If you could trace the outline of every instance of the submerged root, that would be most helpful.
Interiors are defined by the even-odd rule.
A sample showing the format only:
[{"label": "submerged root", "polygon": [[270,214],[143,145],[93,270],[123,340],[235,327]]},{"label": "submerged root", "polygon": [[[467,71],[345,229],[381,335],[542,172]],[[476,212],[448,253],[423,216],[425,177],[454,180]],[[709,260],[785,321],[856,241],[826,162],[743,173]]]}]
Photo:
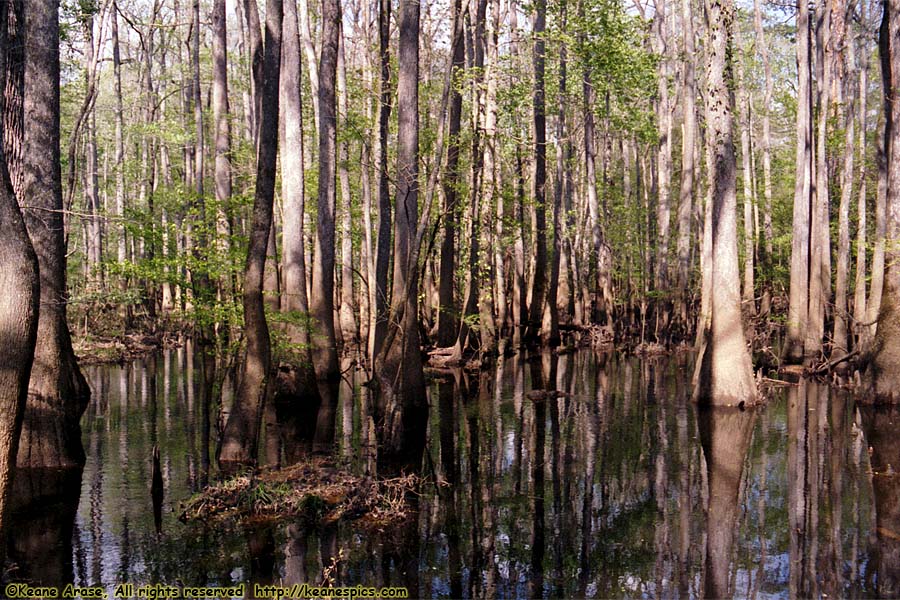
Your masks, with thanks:
[{"label": "submerged root", "polygon": [[269,524],[292,519],[305,519],[315,523],[329,524],[342,520],[361,520],[364,527],[379,528],[400,522],[409,516],[409,495],[417,493],[422,479],[412,474],[386,479],[378,479],[356,476],[327,458],[314,458],[283,469],[261,473],[249,472],[210,486],[182,504],[181,522],[198,521],[212,522],[237,521],[243,524]]}]

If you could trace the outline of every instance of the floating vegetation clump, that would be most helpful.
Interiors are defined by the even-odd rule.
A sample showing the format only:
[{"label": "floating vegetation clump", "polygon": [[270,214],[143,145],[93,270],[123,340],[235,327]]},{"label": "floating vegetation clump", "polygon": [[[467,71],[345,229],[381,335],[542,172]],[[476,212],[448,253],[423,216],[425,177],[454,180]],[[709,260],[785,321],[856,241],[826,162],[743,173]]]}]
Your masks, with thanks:
[{"label": "floating vegetation clump", "polygon": [[303,519],[313,523],[331,523],[341,520],[359,520],[363,526],[378,529],[402,521],[410,514],[409,496],[417,493],[422,479],[414,474],[391,478],[374,478],[355,475],[328,458],[313,458],[282,469],[265,472],[248,472],[212,485],[182,504],[181,521],[237,521],[242,523],[265,524],[291,519]]}]

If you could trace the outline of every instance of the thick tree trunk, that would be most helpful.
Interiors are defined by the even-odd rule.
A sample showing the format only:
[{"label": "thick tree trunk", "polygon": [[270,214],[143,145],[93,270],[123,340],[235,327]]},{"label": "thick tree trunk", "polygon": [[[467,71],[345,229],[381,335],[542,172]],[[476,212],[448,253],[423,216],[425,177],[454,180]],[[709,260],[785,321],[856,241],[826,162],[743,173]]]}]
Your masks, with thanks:
[{"label": "thick tree trunk", "polygon": [[805,357],[818,357],[823,351],[826,306],[830,300],[831,289],[829,208],[830,204],[829,189],[829,167],[827,157],[827,126],[831,100],[830,96],[832,72],[831,27],[831,2],[826,0],[816,13],[816,63],[817,95],[817,140],[815,146],[815,186],[813,191],[810,218],[810,254],[808,326],[804,350]]},{"label": "thick tree trunk", "polygon": [[[79,421],[90,396],[90,390],[78,366],[72,347],[67,321],[66,259],[60,160],[60,79],[58,0],[27,1],[25,12],[24,122],[28,124],[24,131],[22,158],[24,216],[29,235],[37,253],[41,277],[41,305],[34,367],[31,374],[28,401],[17,460],[20,467],[81,467],[85,459],[81,442]],[[43,40],[33,44],[27,40]]]},{"label": "thick tree trunk", "polygon": [[800,1],[797,19],[797,51],[798,73],[795,182],[793,212],[793,229],[791,257],[788,326],[784,352],[785,359],[794,362],[801,362],[805,356],[804,347],[808,326],[809,281],[810,269],[810,200],[812,192],[812,156],[811,75],[809,5]]},{"label": "thick tree trunk", "polygon": [[[849,323],[848,299],[850,257],[850,208],[853,190],[855,125],[855,102],[848,83],[852,80],[854,65],[854,41],[851,37],[844,42],[846,21],[842,19],[844,26],[840,30],[836,46],[844,48],[843,70],[838,79],[838,96],[837,104],[844,107],[844,133],[843,162],[840,176],[839,241],[835,289],[832,358],[840,358],[848,352],[850,347],[848,335]],[[842,94],[844,87],[848,93]],[[846,95],[846,105],[842,96]]]},{"label": "thick tree trunk", "polygon": [[309,311],[304,234],[305,205],[303,119],[300,87],[295,83],[301,80],[302,61],[296,2],[288,2],[284,9],[280,88],[280,108],[283,114],[281,149],[281,172],[283,215],[283,263],[282,276],[283,280],[281,310],[288,314],[286,329],[288,339],[296,348],[296,360],[291,366],[295,368],[279,382],[279,391],[296,398],[305,398],[308,403],[310,395],[315,396],[315,375],[312,368],[307,315]]},{"label": "thick tree trunk", "polygon": [[[13,189],[6,163],[5,154],[0,147],[0,289],[5,290],[0,296],[0,328],[4,333],[3,343],[0,347],[0,435],[0,533],[5,541],[9,526],[10,501],[28,389],[29,378],[32,370],[39,316],[40,284],[38,260],[26,229]],[[4,3],[0,8],[0,89],[4,89],[6,82],[7,34],[8,3]],[[0,561],[5,555],[6,543],[0,549]]]},{"label": "thick tree trunk", "polygon": [[259,145],[257,155],[257,178],[248,251],[244,272],[243,295],[244,324],[247,350],[237,393],[223,433],[218,459],[223,468],[256,463],[260,426],[264,405],[269,396],[271,367],[271,348],[263,298],[263,290],[267,244],[272,224],[278,137],[279,92],[283,5],[281,0],[267,0],[266,11],[265,78],[263,87]]},{"label": "thick tree trunk", "polygon": [[396,213],[393,250],[394,260],[392,295],[388,333],[375,362],[380,397],[378,401],[379,463],[388,470],[418,466],[425,440],[425,429],[422,417],[427,418],[427,407],[418,322],[418,235],[418,165],[419,121],[418,102],[420,6],[418,0],[401,0],[399,12],[398,77],[398,132]]},{"label": "thick tree trunk", "polygon": [[703,268],[711,270],[710,287],[711,324],[702,358],[702,364],[697,396],[701,402],[716,405],[732,405],[752,401],[756,395],[751,362],[744,335],[741,318],[740,280],[738,263],[736,203],[736,164],[733,140],[733,98],[730,92],[733,74],[725,61],[731,42],[731,26],[734,10],[730,0],[712,3],[708,16],[710,51],[707,67],[708,94],[710,99],[710,142],[713,158],[709,184],[712,190],[711,259]]},{"label": "thick tree trunk", "polygon": [[337,69],[341,11],[339,0],[323,0],[323,41],[319,71],[321,75],[318,103],[319,107],[319,177],[317,213],[317,226],[314,241],[312,276],[312,289],[316,291],[311,298],[313,361],[317,378],[324,381],[336,379],[340,373],[337,354],[334,314],[335,227],[337,134],[335,84]]}]

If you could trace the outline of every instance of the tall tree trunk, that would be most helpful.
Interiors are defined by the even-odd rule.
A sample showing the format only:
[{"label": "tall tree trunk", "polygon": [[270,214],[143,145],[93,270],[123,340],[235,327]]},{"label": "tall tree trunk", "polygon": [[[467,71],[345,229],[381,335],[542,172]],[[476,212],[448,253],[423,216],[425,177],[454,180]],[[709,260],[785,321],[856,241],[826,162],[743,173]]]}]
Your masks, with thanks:
[{"label": "tall tree trunk", "polygon": [[378,355],[387,332],[388,322],[388,291],[387,284],[391,253],[391,203],[388,170],[388,139],[392,98],[391,89],[390,34],[390,22],[391,4],[390,0],[379,0],[379,14],[378,19],[379,35],[380,84],[378,151],[378,230],[375,267],[375,309],[371,315],[373,320],[370,324],[369,351],[372,361]]},{"label": "tall tree trunk", "polygon": [[[112,5],[111,24],[112,46],[114,75],[115,113],[115,213],[121,224],[117,233],[117,261],[121,267],[127,260],[127,235],[124,223],[126,196],[125,188],[124,123],[120,49],[118,23],[119,16],[118,4],[115,0]],[[125,326],[126,330],[131,327],[131,306],[129,302],[123,301]],[[123,294],[127,289],[127,277],[123,275],[120,281],[120,290]]]},{"label": "tall tree trunk", "polygon": [[[6,536],[10,525],[10,500],[20,438],[34,356],[39,316],[40,286],[39,265],[14,193],[4,150],[0,146],[0,289],[5,290],[0,296],[0,328],[4,333],[4,341],[0,353],[0,418],[0,535]],[[7,35],[8,11],[11,3],[3,3],[0,7],[0,91],[6,88],[8,39]],[[4,109],[1,116],[5,131],[5,118],[10,112]],[[0,550],[0,561],[5,557],[6,543]]]},{"label": "tall tree trunk", "polygon": [[497,125],[497,91],[499,58],[500,2],[496,0],[491,3],[491,16],[488,22],[485,75],[486,80],[485,105],[485,126],[484,171],[486,175],[483,181],[486,210],[491,210],[492,204],[496,204],[495,213],[493,248],[494,295],[493,297],[497,312],[496,335],[498,342],[498,351],[502,354],[506,347],[506,340],[504,336],[507,317],[507,303],[504,272],[503,222],[504,208],[504,199],[500,193],[501,188],[501,170]]},{"label": "tall tree trunk", "polygon": [[[668,36],[666,5],[667,0],[656,0],[656,14],[654,18],[654,26],[656,30],[656,52],[662,57],[659,68],[657,91],[657,116],[660,133],[659,145],[657,149],[657,191],[658,195],[657,216],[658,237],[657,241],[656,278],[655,288],[660,291],[667,290],[669,279],[668,260],[671,212],[670,199],[672,136],[672,111],[669,97]],[[665,326],[666,320],[664,315],[663,323]]]},{"label": "tall tree trunk", "polygon": [[[455,288],[456,256],[457,249],[456,240],[459,216],[459,169],[461,120],[463,99],[459,85],[452,85],[450,93],[448,146],[444,177],[442,177],[444,201],[443,216],[443,236],[440,254],[439,302],[437,346],[448,347],[457,340],[460,325],[457,312]],[[465,50],[463,36],[462,0],[454,0],[452,54],[453,81],[462,76],[465,68]]]},{"label": "tall tree trunk", "polygon": [[546,122],[545,77],[546,43],[545,39],[546,17],[546,0],[536,0],[534,8],[533,38],[533,60],[535,81],[533,95],[534,151],[534,170],[533,189],[535,242],[534,273],[532,282],[528,328],[526,329],[525,342],[531,346],[538,342],[546,288],[547,245],[546,240]]},{"label": "tall tree trunk", "polygon": [[752,124],[750,95],[744,73],[743,62],[741,56],[743,52],[741,37],[738,32],[736,38],[738,89],[738,119],[740,130],[743,175],[742,179],[743,199],[744,258],[742,303],[751,315],[755,313],[754,254],[755,249],[752,216],[754,201],[754,195],[753,171],[751,165],[751,130]]},{"label": "tall tree trunk", "polygon": [[804,347],[808,326],[809,281],[810,269],[810,232],[812,181],[812,119],[811,74],[809,6],[807,2],[800,2],[797,19],[797,53],[798,73],[795,180],[793,212],[793,232],[791,250],[790,284],[787,334],[784,353],[786,359],[793,362],[801,362],[805,356]]},{"label": "tall tree trunk", "polygon": [[860,0],[859,8],[861,27],[861,32],[854,43],[859,45],[859,58],[858,121],[859,126],[857,152],[859,153],[858,162],[857,226],[856,247],[856,264],[853,318],[855,323],[854,336],[858,347],[863,337],[865,316],[867,311],[866,296],[867,234],[867,162],[866,158],[868,71],[869,63],[866,44],[867,20],[866,0]]},{"label": "tall tree trunk", "polygon": [[418,103],[420,3],[416,0],[401,0],[399,11],[398,76],[398,119],[397,188],[393,251],[394,259],[392,294],[388,333],[374,364],[379,386],[379,462],[388,468],[416,467],[424,446],[425,432],[421,417],[428,417],[418,323],[418,234],[418,168],[419,120]]},{"label": "tall tree trunk", "polygon": [[[215,196],[217,208],[217,229],[220,242],[219,251],[227,254],[229,247],[228,239],[231,233],[231,212],[229,206],[232,190],[231,139],[230,112],[228,97],[227,62],[227,20],[225,0],[215,0],[212,17],[213,23],[213,87],[212,91],[213,117],[215,125]],[[227,292],[223,292],[219,295],[224,297]]]},{"label": "tall tree trunk", "polygon": [[336,379],[340,372],[337,354],[334,320],[335,221],[336,195],[336,163],[337,153],[335,80],[337,72],[341,11],[339,0],[323,0],[322,8],[323,24],[323,40],[319,71],[321,75],[319,90],[319,177],[317,213],[317,226],[314,241],[312,280],[312,289],[317,291],[311,298],[311,313],[314,320],[312,334],[313,360],[317,378],[324,381]]},{"label": "tall tree trunk", "polygon": [[[41,301],[37,343],[17,461],[20,467],[81,467],[85,459],[81,441],[79,421],[90,396],[90,390],[78,366],[72,347],[67,321],[66,259],[60,159],[60,70],[58,0],[28,1],[25,7],[24,118],[25,127],[21,156],[23,191],[20,199],[27,229],[39,261],[41,280]],[[43,40],[43,43],[31,43],[27,40]]]},{"label": "tall tree trunk", "polygon": [[714,160],[709,183],[712,190],[711,259],[703,268],[711,271],[710,290],[711,323],[702,357],[702,365],[697,393],[700,401],[714,405],[732,405],[752,401],[756,395],[751,362],[743,331],[741,318],[740,279],[738,264],[736,202],[736,162],[733,141],[733,99],[731,92],[733,74],[726,60],[731,44],[731,27],[734,9],[730,0],[721,0],[711,4],[708,16],[710,51],[707,64],[707,81],[710,107],[709,138]]},{"label": "tall tree trunk", "polygon": [[[841,13],[836,11],[834,16],[840,19],[836,24],[836,46],[843,49],[843,72],[839,71],[837,85],[838,95],[837,104],[844,107],[844,133],[843,162],[840,176],[839,241],[835,287],[833,341],[832,358],[840,358],[849,351],[848,326],[849,321],[848,302],[850,247],[850,208],[853,190],[855,125],[855,100],[851,90],[850,83],[854,74],[854,41],[846,30],[848,22]],[[846,95],[846,106],[843,102]]]},{"label": "tall tree trunk", "polygon": [[[765,88],[762,107],[762,132],[761,147],[763,158],[763,183],[765,204],[763,225],[764,251],[760,258],[760,265],[766,278],[773,258],[772,201],[771,155],[770,109],[773,93],[773,85],[772,68],[769,58],[768,45],[762,23],[762,15],[760,7],[760,0],[754,0],[754,24],[757,43],[764,67]],[[760,306],[760,313],[764,315],[769,313],[771,306],[771,285],[768,280],[763,283],[763,293]]]},{"label": "tall tree trunk", "polygon": [[[341,300],[339,308],[340,328],[345,346],[357,345],[359,341],[359,333],[356,323],[356,307],[353,295],[352,211],[352,204],[349,168],[349,143],[344,135],[339,142],[338,163],[341,191]],[[343,27],[340,26],[337,81],[340,117],[345,123],[349,117],[349,109],[346,73]]]},{"label": "tall tree trunk", "polygon": [[831,19],[831,0],[826,0],[816,13],[816,60],[818,121],[815,149],[815,184],[812,200],[810,218],[810,254],[808,326],[804,350],[806,357],[817,357],[822,353],[825,328],[825,313],[831,290],[830,270],[829,185],[829,167],[827,159],[827,125],[831,107],[830,95],[832,72]]},{"label": "tall tree trunk", "polygon": [[265,78],[263,88],[260,133],[257,155],[257,178],[248,251],[244,272],[243,295],[244,324],[247,350],[239,385],[232,409],[223,432],[218,458],[220,465],[231,466],[252,464],[256,463],[261,419],[270,386],[271,348],[263,298],[263,289],[267,244],[272,224],[278,137],[279,89],[283,7],[281,0],[266,0]]},{"label": "tall tree trunk", "polygon": [[683,324],[687,327],[691,256],[691,224],[694,196],[694,151],[696,128],[696,96],[693,17],[691,5],[691,0],[681,0],[682,10],[683,51],[684,55],[682,71],[682,105],[683,113],[682,136],[682,160],[678,217],[678,238],[677,243],[678,265],[678,274],[676,290],[677,316]]},{"label": "tall tree trunk", "polygon": [[286,326],[289,341],[299,349],[294,373],[287,380],[284,392],[295,397],[301,397],[315,390],[306,315],[309,311],[304,234],[305,207],[303,121],[300,86],[295,83],[301,81],[302,62],[296,2],[289,1],[284,9],[282,58],[281,62],[282,74],[280,81],[280,106],[283,117],[281,156],[283,218],[283,291],[281,309],[290,315]]},{"label": "tall tree trunk", "polygon": [[887,267],[885,282],[873,348],[873,364],[874,390],[879,398],[895,403],[900,402],[900,395],[897,391],[900,384],[900,150],[900,127],[895,127],[900,120],[900,103],[890,98],[896,73],[900,73],[900,0],[887,0],[884,5],[884,14],[881,33],[882,68],[884,72],[886,103],[890,110],[890,118],[886,120],[885,132],[887,147],[887,188],[886,201],[887,207],[885,260]]},{"label": "tall tree trunk", "polygon": [[[566,117],[567,49],[563,40],[559,49],[559,89],[558,110],[556,128],[556,179],[554,189],[553,222],[554,237],[553,242],[553,256],[551,261],[549,283],[547,293],[547,303],[543,313],[542,337],[545,344],[551,347],[558,346],[560,342],[558,296],[560,277],[560,259],[563,247],[562,232],[562,215],[567,167],[564,148],[567,143]],[[559,26],[562,33],[567,33],[567,0],[561,0],[559,7]]]},{"label": "tall tree trunk", "polygon": [[891,49],[889,28],[892,13],[885,2],[879,34],[879,53],[882,81],[884,128],[879,140],[877,152],[878,178],[875,212],[875,242],[873,251],[871,285],[866,317],[866,321],[871,324],[864,333],[864,346],[870,346],[877,331],[883,298],[888,220],[888,196],[889,162],[891,154],[894,123],[893,107],[894,103],[892,95],[884,91],[892,89],[893,76],[890,58]]}]

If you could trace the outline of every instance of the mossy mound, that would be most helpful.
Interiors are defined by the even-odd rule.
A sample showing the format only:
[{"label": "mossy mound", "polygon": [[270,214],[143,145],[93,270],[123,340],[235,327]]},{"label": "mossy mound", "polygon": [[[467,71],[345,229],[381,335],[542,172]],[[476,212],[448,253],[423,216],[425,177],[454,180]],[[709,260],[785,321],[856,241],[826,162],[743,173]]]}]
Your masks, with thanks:
[{"label": "mossy mound", "polygon": [[248,472],[212,485],[182,504],[180,518],[183,522],[198,521],[212,522],[235,521],[244,524],[270,524],[288,520],[304,520],[314,523],[328,524],[341,520],[360,520],[364,526],[380,529],[408,518],[410,510],[408,497],[419,489],[421,478],[412,474],[399,477],[383,479],[357,476],[328,458],[313,458],[282,469],[264,472]]}]

